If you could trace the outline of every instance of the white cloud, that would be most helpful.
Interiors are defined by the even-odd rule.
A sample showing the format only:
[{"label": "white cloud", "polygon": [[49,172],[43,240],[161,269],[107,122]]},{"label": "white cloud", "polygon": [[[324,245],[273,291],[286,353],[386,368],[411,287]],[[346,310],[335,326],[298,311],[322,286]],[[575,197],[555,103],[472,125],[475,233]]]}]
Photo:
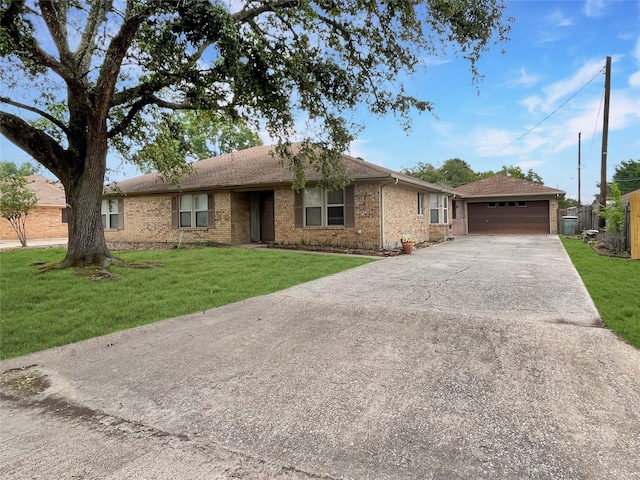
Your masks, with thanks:
[{"label": "white cloud", "polygon": [[[640,70],[630,75],[628,82],[631,87],[636,88],[640,88]],[[640,36],[636,42],[634,50],[633,49],[632,55],[636,62],[636,66],[640,66]]]},{"label": "white cloud", "polygon": [[[599,145],[603,120],[603,109],[601,92],[595,92],[588,96],[582,97],[580,101],[569,104],[529,132],[533,125],[525,126],[521,132],[486,128],[477,129],[474,136],[477,153],[482,156],[503,157],[533,156],[543,159],[551,155],[558,154],[575,149],[578,141],[578,133],[581,132],[582,145]],[[623,131],[640,123],[640,98],[629,90],[613,90],[611,94],[609,121],[609,132]],[[523,132],[527,132],[522,138]]]},{"label": "white cloud", "polygon": [[431,67],[446,64],[451,62],[451,60],[447,58],[440,57],[434,56],[430,56],[426,57],[423,57],[421,60],[424,65],[428,67]]},{"label": "white cloud", "polygon": [[541,81],[541,75],[530,74],[526,69],[527,68],[522,67],[517,73],[511,72],[515,77],[511,79],[504,83],[505,86],[510,87],[524,87],[528,88],[532,87]]},{"label": "white cloud", "polygon": [[540,130],[536,130],[529,133],[524,137],[519,139],[526,130],[519,132],[504,130],[493,128],[480,127],[476,129],[472,137],[475,144],[475,149],[477,154],[484,157],[514,157],[530,153],[544,145],[548,142],[548,136]]},{"label": "white cloud", "polygon": [[523,104],[528,105],[531,111],[533,107],[539,107],[544,112],[551,112],[556,108],[571,95],[575,93],[595,77],[604,67],[602,58],[596,58],[588,61],[570,77],[561,80],[544,87],[542,90],[544,97],[535,105],[531,102],[530,98],[523,100]]},{"label": "white cloud", "polygon": [[391,158],[388,154],[375,148],[372,148],[367,139],[360,138],[352,142],[347,152],[348,155],[361,158],[368,162],[373,163],[377,165],[386,167],[387,168],[396,169],[398,168],[392,165],[395,159]]},{"label": "white cloud", "polygon": [[599,17],[603,15],[606,8],[606,2],[603,0],[586,0],[583,10],[585,16],[590,17]]},{"label": "white cloud", "polygon": [[632,92],[621,90],[615,90],[611,92],[611,106],[609,122],[609,128],[612,130],[621,130],[631,126],[640,120],[640,97]]},{"label": "white cloud", "polygon": [[556,8],[553,13],[548,16],[547,19],[554,27],[566,27],[570,26],[574,23],[572,19],[564,16],[560,9]]},{"label": "white cloud", "polygon": [[529,112],[530,113],[534,113],[537,107],[542,104],[542,100],[539,96],[535,95],[531,95],[533,96],[526,97],[520,101],[518,103],[526,107]]},{"label": "white cloud", "polygon": [[516,163],[516,166],[520,167],[523,171],[527,171],[530,169],[534,169],[534,168],[539,166],[544,165],[545,162],[536,160],[523,160],[525,161],[520,161]]}]

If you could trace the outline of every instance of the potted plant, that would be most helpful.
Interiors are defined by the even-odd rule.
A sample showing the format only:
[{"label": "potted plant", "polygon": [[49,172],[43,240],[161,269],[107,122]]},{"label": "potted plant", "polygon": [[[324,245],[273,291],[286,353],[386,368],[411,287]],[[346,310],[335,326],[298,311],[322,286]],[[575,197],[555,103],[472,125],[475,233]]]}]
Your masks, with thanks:
[{"label": "potted plant", "polygon": [[408,236],[404,236],[401,238],[402,250],[403,248],[403,253],[407,254],[411,254],[412,253],[415,246],[415,239],[412,238],[414,237]]}]

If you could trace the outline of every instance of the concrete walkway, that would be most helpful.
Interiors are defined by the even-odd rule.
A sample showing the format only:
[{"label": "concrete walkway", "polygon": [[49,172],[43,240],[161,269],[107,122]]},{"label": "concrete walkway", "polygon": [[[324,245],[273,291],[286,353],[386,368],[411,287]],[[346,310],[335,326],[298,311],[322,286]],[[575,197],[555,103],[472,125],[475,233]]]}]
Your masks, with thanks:
[{"label": "concrete walkway", "polygon": [[[461,238],[404,256],[389,258],[273,294],[0,363],[4,382],[0,415],[0,478],[166,479],[253,478],[262,479],[464,479],[468,478],[597,479],[637,479],[640,471],[640,353],[601,327],[599,315],[556,236],[480,236]],[[47,389],[36,395],[6,386],[12,378]]]},{"label": "concrete walkway", "polygon": [[[46,239],[27,239],[27,248],[35,247],[56,246],[60,246],[66,248],[68,242],[68,238],[48,238]],[[22,248],[19,240],[0,240],[0,250],[5,249]]]}]

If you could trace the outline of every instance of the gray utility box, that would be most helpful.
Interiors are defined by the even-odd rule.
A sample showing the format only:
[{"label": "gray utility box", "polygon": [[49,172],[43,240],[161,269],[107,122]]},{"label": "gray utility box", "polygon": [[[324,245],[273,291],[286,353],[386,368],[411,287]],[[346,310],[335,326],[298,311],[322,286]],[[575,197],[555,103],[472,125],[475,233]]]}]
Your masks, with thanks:
[{"label": "gray utility box", "polygon": [[562,233],[565,235],[576,235],[577,231],[578,217],[576,216],[562,216]]}]

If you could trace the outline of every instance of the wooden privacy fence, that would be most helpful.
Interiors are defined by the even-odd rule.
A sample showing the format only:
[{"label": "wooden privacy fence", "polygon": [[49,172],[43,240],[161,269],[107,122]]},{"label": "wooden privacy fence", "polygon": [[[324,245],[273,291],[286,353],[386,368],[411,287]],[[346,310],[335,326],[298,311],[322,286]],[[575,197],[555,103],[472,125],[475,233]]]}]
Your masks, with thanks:
[{"label": "wooden privacy fence", "polygon": [[[624,244],[624,250],[630,251],[632,259],[640,259],[640,193],[635,193],[625,205],[623,230]],[[570,216],[577,217],[576,234],[586,230],[599,230],[599,219],[598,210],[592,205],[587,206],[575,207],[558,210],[558,232],[563,234],[563,217]]]},{"label": "wooden privacy fence", "polygon": [[631,195],[631,197],[628,206],[628,225],[630,250],[632,259],[640,259],[640,192]]},{"label": "wooden privacy fence", "polygon": [[598,230],[599,215],[597,211],[592,204],[587,206],[575,207],[564,209],[559,209],[558,214],[558,219],[559,225],[558,232],[563,233],[562,227],[563,216],[573,216],[577,217],[577,225],[576,232],[579,233],[585,230]]}]

